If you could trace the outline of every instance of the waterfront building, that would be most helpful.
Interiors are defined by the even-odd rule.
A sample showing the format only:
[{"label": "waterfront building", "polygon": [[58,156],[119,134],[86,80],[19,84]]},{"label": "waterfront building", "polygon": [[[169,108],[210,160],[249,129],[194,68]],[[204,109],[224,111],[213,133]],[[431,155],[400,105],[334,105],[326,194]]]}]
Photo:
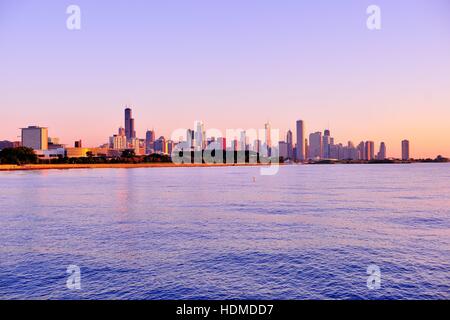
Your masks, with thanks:
[{"label": "waterfront building", "polygon": [[246,151],[247,149],[247,142],[246,131],[244,130],[242,130],[240,134],[240,146],[239,150],[242,151]]},{"label": "waterfront building", "polygon": [[[110,139],[110,148],[114,149],[115,150],[125,150],[127,147],[127,140],[126,136],[122,135],[113,135]],[[82,148],[81,146],[79,147],[75,146],[75,148]]]},{"label": "waterfront building", "polygon": [[5,141],[7,140],[3,141],[0,141],[0,150],[8,148],[13,148],[13,142],[9,141]]},{"label": "waterfront building", "polygon": [[279,157],[281,157],[286,160],[287,158],[288,160],[288,146],[287,142],[283,141],[279,141],[278,149],[279,155]]},{"label": "waterfront building", "polygon": [[357,147],[358,159],[359,160],[364,160],[365,148],[365,144],[362,140],[358,145]]},{"label": "waterfront building", "polygon": [[77,148],[82,148],[82,140],[78,140],[74,142],[74,147]]},{"label": "waterfront building", "polygon": [[126,108],[125,111],[125,135],[128,140],[130,140],[134,138],[136,138],[135,125],[134,118],[132,118],[132,112],[131,108]]},{"label": "waterfront building", "polygon": [[170,140],[167,140],[166,145],[167,145],[166,148],[166,153],[170,155],[171,155],[175,147],[175,145],[174,141]]},{"label": "waterfront building", "polygon": [[330,130],[325,130],[324,133],[322,140],[322,155],[324,159],[328,159],[331,158],[330,150],[331,142]]},{"label": "waterfront building", "polygon": [[298,120],[296,123],[297,140],[296,151],[296,160],[299,161],[303,161],[306,159],[305,154],[306,156],[305,143],[305,128],[303,120]]},{"label": "waterfront building", "polygon": [[364,156],[364,160],[365,160],[369,161],[374,160],[374,142],[372,141],[366,141],[365,143]]},{"label": "waterfront building", "polygon": [[155,133],[154,130],[147,130],[146,134],[145,145],[146,148],[145,152],[146,154],[150,154],[154,152]]},{"label": "waterfront building", "polygon": [[386,153],[386,146],[384,142],[381,142],[378,154],[377,155],[377,159],[380,160],[385,160],[387,158]]},{"label": "waterfront building", "polygon": [[292,160],[294,158],[293,149],[293,134],[291,130],[288,130],[287,133],[286,137],[287,149],[288,149],[287,154],[287,158]]},{"label": "waterfront building", "polygon": [[261,151],[261,146],[262,144],[260,139],[256,139],[254,142],[253,147],[253,151],[254,151],[258,153],[262,152]]},{"label": "waterfront building", "polygon": [[271,146],[272,148],[271,133],[271,124],[269,122],[264,125],[265,131],[265,143],[266,147],[270,150]]},{"label": "waterfront building", "polygon": [[59,145],[60,143],[60,139],[56,137],[48,137],[48,144]]},{"label": "waterfront building", "polygon": [[401,144],[402,148],[402,160],[404,160],[405,161],[410,160],[410,144],[409,140],[403,140]]},{"label": "waterfront building", "polygon": [[196,151],[200,151],[204,149],[205,149],[206,143],[206,136],[203,122],[201,121],[196,121],[195,124],[195,134],[194,132],[195,149]]},{"label": "waterfront building", "polygon": [[35,150],[48,150],[48,128],[36,126],[29,126],[29,127],[21,129],[22,133],[22,146],[34,149]]},{"label": "waterfront building", "polygon": [[155,140],[154,147],[156,153],[162,153],[166,154],[167,152],[167,148],[166,141],[164,137],[165,136],[162,136]]},{"label": "waterfront building", "polygon": [[88,148],[67,148],[66,147],[65,152],[66,157],[71,158],[78,158],[87,157],[88,153],[89,153],[92,151]]},{"label": "waterfront building", "polygon": [[194,148],[194,143],[195,139],[194,138],[195,134],[194,130],[188,129],[186,133],[186,140],[187,144],[191,150],[192,149]]},{"label": "waterfront building", "polygon": [[217,142],[219,146],[220,149],[224,151],[226,151],[226,138],[220,137],[218,139],[217,137]]},{"label": "waterfront building", "polygon": [[320,159],[324,158],[322,153],[323,149],[322,143],[323,143],[322,137],[322,133],[320,132],[314,132],[316,133],[311,133],[309,137],[309,158],[312,159]]}]

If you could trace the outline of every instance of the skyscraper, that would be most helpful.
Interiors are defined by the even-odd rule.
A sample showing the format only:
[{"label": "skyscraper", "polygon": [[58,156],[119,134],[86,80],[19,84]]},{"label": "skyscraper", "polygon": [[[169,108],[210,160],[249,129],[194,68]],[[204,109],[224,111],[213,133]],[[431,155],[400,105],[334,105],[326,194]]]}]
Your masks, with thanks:
[{"label": "skyscraper", "polygon": [[308,139],[305,138],[304,142],[305,152],[305,159],[309,159],[309,146]]},{"label": "skyscraper", "polygon": [[322,144],[323,151],[322,152],[323,158],[327,159],[331,158],[330,152],[331,138],[330,134],[330,130],[325,130],[324,133]]},{"label": "skyscraper", "polygon": [[403,140],[402,143],[402,160],[406,161],[410,159],[410,145],[409,140]]},{"label": "skyscraper", "polygon": [[220,150],[225,151],[226,151],[226,138],[220,137],[216,139],[218,140],[217,141],[220,147],[219,146]]},{"label": "skyscraper", "polygon": [[256,139],[253,144],[253,151],[257,152],[258,153],[262,152],[261,151],[261,140],[257,139]]},{"label": "skyscraper", "polygon": [[167,149],[166,140],[164,136],[162,136],[155,140],[154,144],[154,148],[156,153],[167,153]]},{"label": "skyscraper", "polygon": [[357,149],[357,159],[360,160],[364,160],[365,158],[365,143],[362,141],[358,144]]},{"label": "skyscraper", "polygon": [[365,143],[364,156],[364,160],[366,160],[370,161],[374,159],[374,142],[372,141],[366,141]]},{"label": "skyscraper", "polygon": [[154,131],[155,130],[147,130],[146,135],[146,144],[145,142],[146,148],[146,154],[150,154],[154,152],[155,133]]},{"label": "skyscraper", "polygon": [[323,147],[322,143],[323,143],[322,137],[322,133],[320,132],[316,132],[309,135],[309,158],[312,159],[322,159],[323,157],[322,150],[323,152]]},{"label": "skyscraper", "polygon": [[288,159],[288,146],[287,142],[283,141],[279,141],[278,150],[278,155],[284,159]]},{"label": "skyscraper", "polygon": [[294,156],[293,153],[293,135],[291,130],[289,130],[288,129],[286,138],[287,146],[287,154],[288,158],[292,160]]},{"label": "skyscraper", "polygon": [[117,150],[123,150],[127,148],[127,140],[125,136],[126,135],[122,135],[118,134],[120,135],[114,135],[111,137],[110,138],[110,148]]},{"label": "skyscraper", "polygon": [[237,139],[233,139],[231,142],[231,151],[239,151],[239,143]]},{"label": "skyscraper", "polygon": [[34,149],[35,150],[48,150],[48,129],[43,127],[35,126],[30,126],[27,128],[22,128],[22,146]]},{"label": "skyscraper", "polygon": [[297,153],[296,158],[297,161],[304,161],[305,159],[305,130],[304,123],[301,119],[296,122],[297,140],[297,144],[296,149]]},{"label": "skyscraper", "polygon": [[385,160],[387,156],[386,155],[386,146],[384,142],[381,142],[379,151],[377,155],[377,159],[380,160]]},{"label": "skyscraper", "polygon": [[191,151],[194,147],[195,134],[194,130],[188,129],[187,128],[186,137],[186,141],[188,145],[189,149],[191,149]]},{"label": "skyscraper", "polygon": [[175,145],[174,141],[170,140],[167,140],[166,145],[167,145],[166,152],[169,155],[171,155],[174,149]]},{"label": "skyscraper", "polygon": [[130,108],[126,108],[125,111],[125,134],[127,139],[131,139],[136,138],[136,136],[134,120],[132,117],[132,111]]},{"label": "skyscraper", "polygon": [[204,149],[205,149],[206,143],[206,139],[205,134],[204,125],[202,121],[196,121],[195,124],[195,147],[196,151],[200,151]]},{"label": "skyscraper", "polygon": [[247,141],[246,132],[244,129],[242,132],[241,130],[240,139],[240,151],[246,151],[247,149]]},{"label": "skyscraper", "polygon": [[265,124],[265,143],[268,149],[269,147],[269,150],[272,146],[271,135],[271,126],[269,122]]}]

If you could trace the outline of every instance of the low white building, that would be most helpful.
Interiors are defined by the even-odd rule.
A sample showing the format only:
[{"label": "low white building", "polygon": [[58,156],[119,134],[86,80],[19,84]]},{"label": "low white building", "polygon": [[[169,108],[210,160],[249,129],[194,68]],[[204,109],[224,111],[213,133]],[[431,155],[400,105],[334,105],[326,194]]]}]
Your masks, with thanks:
[{"label": "low white building", "polygon": [[60,157],[65,157],[65,149],[63,148],[56,148],[58,149],[40,150],[34,150],[35,154],[37,155],[39,159],[49,160],[50,159],[54,159]]}]

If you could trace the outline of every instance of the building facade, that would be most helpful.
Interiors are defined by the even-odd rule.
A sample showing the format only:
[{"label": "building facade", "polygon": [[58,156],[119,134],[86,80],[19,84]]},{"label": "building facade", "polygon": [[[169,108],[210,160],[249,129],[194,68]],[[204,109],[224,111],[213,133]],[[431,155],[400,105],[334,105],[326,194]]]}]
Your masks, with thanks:
[{"label": "building facade", "polygon": [[126,108],[125,111],[125,135],[127,139],[131,139],[136,138],[136,136],[134,118],[132,118],[132,111],[130,108]]},{"label": "building facade", "polygon": [[406,161],[409,160],[410,160],[410,144],[409,140],[403,140],[402,143],[402,160]]},{"label": "building facade", "polygon": [[29,128],[22,128],[22,146],[34,149],[35,150],[48,150],[48,129],[44,127],[32,126],[27,127]]},{"label": "building facade", "polygon": [[303,161],[306,159],[305,154],[306,153],[305,148],[305,128],[303,120],[298,120],[296,123],[297,142],[296,149],[296,160],[299,161]]},{"label": "building facade", "polygon": [[320,132],[314,132],[316,133],[311,133],[309,137],[309,158],[312,159],[322,159],[323,157],[322,151],[323,151],[323,145],[322,133]]}]

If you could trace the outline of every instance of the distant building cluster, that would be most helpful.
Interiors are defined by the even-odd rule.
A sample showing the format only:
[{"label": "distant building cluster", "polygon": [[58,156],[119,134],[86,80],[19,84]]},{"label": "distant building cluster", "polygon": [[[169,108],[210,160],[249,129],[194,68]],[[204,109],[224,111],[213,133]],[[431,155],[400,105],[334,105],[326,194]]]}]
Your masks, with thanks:
[{"label": "distant building cluster", "polygon": [[155,132],[154,130],[147,130],[146,134],[144,139],[137,138],[135,127],[135,121],[132,115],[132,109],[127,107],[125,110],[124,127],[120,127],[117,133],[110,137],[108,147],[110,150],[110,154],[119,154],[125,150],[133,150],[136,155],[146,155],[155,153],[166,154],[171,154],[174,144],[172,140],[167,140],[162,136],[156,139]]},{"label": "distant building cluster", "polygon": [[196,152],[204,150],[213,146],[215,150],[232,151],[252,151],[259,152],[262,146],[273,146],[270,137],[271,130],[269,123],[265,124],[264,134],[267,138],[263,141],[256,139],[250,142],[251,136],[244,130],[239,130],[235,132],[235,138],[228,141],[226,137],[207,137],[205,127],[203,121],[195,121],[193,129],[187,129],[185,133],[179,137],[178,141],[167,139],[163,136],[157,137],[154,129],[146,131],[145,139],[141,139],[137,138],[134,126],[134,118],[132,118],[132,111],[128,106],[125,110],[125,128],[119,127],[117,134],[112,135],[109,139],[108,148],[112,151],[109,153],[120,152],[124,150],[134,150],[135,155],[162,154],[171,155],[177,145],[183,143],[183,150]]},{"label": "distant building cluster", "polygon": [[[312,160],[314,161],[327,160],[359,160],[363,161],[384,160],[388,159],[386,144],[381,142],[377,153],[375,153],[375,143],[372,141],[362,141],[356,146],[351,140],[346,143],[348,144],[336,143],[331,134],[330,130],[326,129],[323,133],[319,131],[309,134],[309,137],[306,137],[305,128],[305,124],[303,120],[296,121],[296,137],[297,143],[294,145],[292,138],[292,130],[287,131],[286,141],[279,141],[279,155],[285,159],[300,162]],[[410,160],[409,145],[409,141],[405,139],[402,143],[402,160]]]},{"label": "distant building cluster", "polygon": [[[303,120],[298,120],[296,125],[297,133],[297,142],[294,147],[292,140],[292,133],[290,130],[287,132],[286,141],[280,141],[280,156],[286,159],[301,162],[309,160],[317,161],[322,160],[359,160],[363,161],[384,160],[388,158],[387,153],[386,144],[381,142],[377,153],[375,153],[375,143],[372,141],[362,141],[356,146],[352,141],[348,141],[345,145],[341,143],[336,143],[331,134],[330,130],[326,129],[323,133],[320,131],[311,133],[307,138],[305,132],[305,124]],[[410,160],[409,147],[409,141],[405,139],[402,143],[402,160]]]},{"label": "distant building cluster", "polygon": [[34,151],[40,159],[51,159],[63,157],[72,158],[86,157],[91,155],[94,156],[108,156],[108,150],[104,148],[83,148],[81,140],[75,141],[73,147],[69,147],[66,145],[60,143],[59,138],[55,137],[49,137],[48,132],[48,128],[37,126],[30,126],[21,129],[21,141],[12,142],[6,141],[0,141],[0,150],[7,148],[16,148],[21,146],[33,149]]},{"label": "distant building cluster", "polygon": [[[93,156],[118,157],[126,150],[132,150],[136,155],[163,154],[171,155],[179,143],[183,143],[183,150],[200,151],[213,148],[217,150],[230,151],[251,151],[260,153],[267,149],[268,155],[277,154],[286,161],[301,162],[327,160],[356,160],[367,161],[388,159],[386,144],[382,141],[376,151],[374,141],[362,141],[356,145],[350,141],[345,144],[336,143],[329,130],[313,132],[306,136],[305,124],[304,120],[298,120],[296,124],[295,141],[293,132],[288,130],[284,141],[272,141],[271,127],[270,123],[265,123],[262,138],[255,131],[235,130],[231,136],[221,137],[207,137],[204,122],[196,121],[193,129],[187,129],[185,134],[179,137],[177,142],[167,139],[163,136],[157,137],[154,129],[146,131],[145,138],[141,139],[137,137],[133,115],[131,108],[126,107],[124,114],[124,126],[117,129],[117,133],[109,137],[108,143],[97,148],[84,148],[81,140],[74,141],[72,148],[59,142],[59,138],[49,137],[47,127],[31,126],[21,129],[21,141],[12,142],[8,141],[0,141],[0,149],[22,146],[32,148],[40,158],[47,159],[62,157],[74,158]],[[402,160],[410,160],[410,142],[404,139],[401,143],[402,155]]]},{"label": "distant building cluster", "polygon": [[[292,132],[288,130],[286,141],[280,142],[280,156],[284,158],[301,162],[309,160],[362,160],[366,161],[379,160],[387,160],[386,144],[381,142],[377,153],[375,153],[375,143],[372,141],[361,141],[357,146],[350,140],[346,144],[336,143],[329,130],[319,131],[311,133],[307,138],[305,132],[304,122],[300,119],[297,123],[297,142],[294,147],[292,140]],[[294,152],[289,151],[294,149]],[[409,160],[409,152],[408,157]]]}]

